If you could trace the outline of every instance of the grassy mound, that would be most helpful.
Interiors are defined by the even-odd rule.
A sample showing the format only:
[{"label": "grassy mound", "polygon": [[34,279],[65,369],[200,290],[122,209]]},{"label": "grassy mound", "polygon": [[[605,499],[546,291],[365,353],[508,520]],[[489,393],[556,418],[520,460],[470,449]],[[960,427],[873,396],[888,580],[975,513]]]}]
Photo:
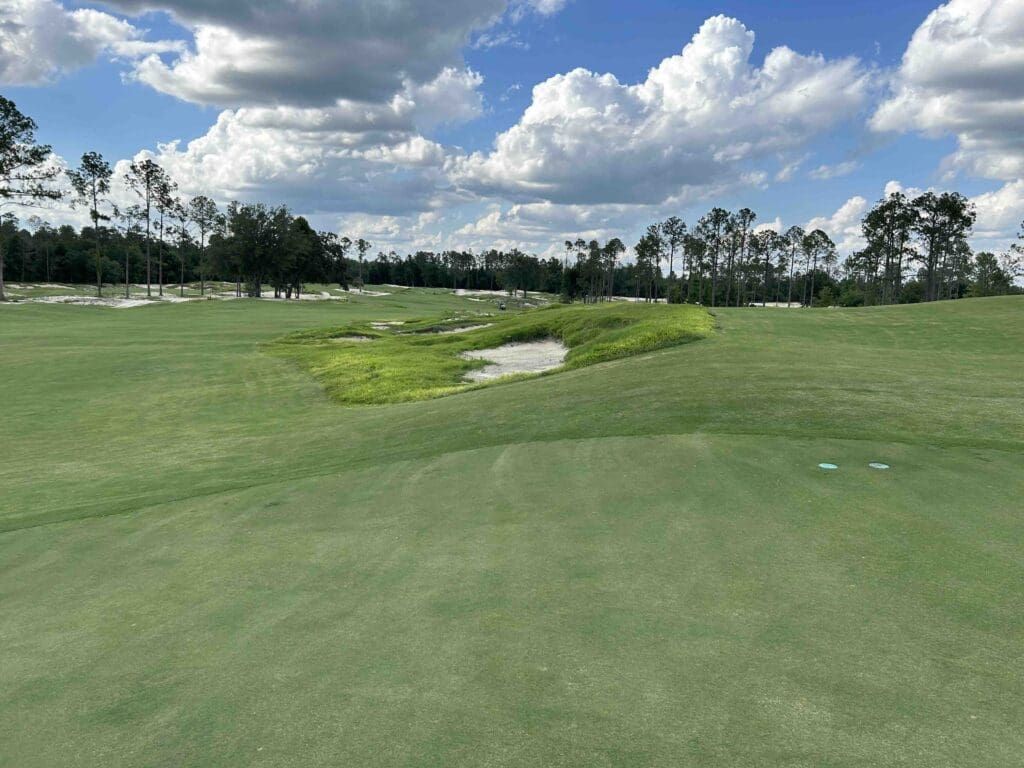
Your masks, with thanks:
[{"label": "grassy mound", "polygon": [[[269,345],[270,351],[296,361],[323,384],[333,399],[347,405],[387,404],[429,399],[489,385],[485,383],[471,384],[464,380],[465,373],[486,366],[486,361],[462,359],[461,352],[488,349],[511,343],[556,337],[570,349],[563,369],[576,368],[704,338],[713,331],[713,319],[704,309],[688,306],[609,304],[594,306],[554,306],[501,318],[485,315],[464,315],[443,320],[423,320],[394,325],[363,323],[293,333]],[[478,330],[450,333],[479,325]]]}]

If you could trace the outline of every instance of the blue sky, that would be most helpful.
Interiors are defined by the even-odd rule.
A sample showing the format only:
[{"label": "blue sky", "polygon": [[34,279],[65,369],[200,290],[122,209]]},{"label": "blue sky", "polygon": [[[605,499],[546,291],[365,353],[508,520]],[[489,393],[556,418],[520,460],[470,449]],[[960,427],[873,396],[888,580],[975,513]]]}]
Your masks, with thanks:
[{"label": "blue sky", "polygon": [[[0,90],[39,123],[39,137],[70,163],[88,149],[122,162],[148,151],[178,178],[182,191],[287,203],[322,227],[368,235],[383,248],[518,245],[540,252],[556,246],[567,235],[636,237],[646,223],[668,212],[693,220],[713,205],[754,208],[762,222],[817,223],[846,248],[856,247],[857,216],[894,181],[906,189],[953,188],[978,198],[980,245],[998,247],[1012,237],[1024,213],[1024,147],[1020,143],[1022,75],[982,60],[987,54],[1011,61],[1024,47],[1024,15],[1017,0],[809,2],[621,2],[605,0],[462,0],[464,9],[420,0],[414,17],[367,18],[345,2],[303,3],[305,18],[289,3],[176,0],[148,3],[167,10],[138,14],[136,1],[61,4],[58,0],[13,0],[0,50]],[[756,41],[742,65],[708,70],[730,97],[711,109],[692,83],[706,62],[740,47],[747,31]],[[629,89],[691,44],[689,60],[666,68],[655,89]],[[764,85],[765,58],[782,46],[801,58],[781,61],[775,84]],[[978,60],[973,88],[942,88]],[[813,120],[787,104],[790,86],[805,94]],[[588,74],[559,81],[535,99],[533,87],[581,68]],[[603,109],[621,124],[609,132],[591,130]],[[718,15],[729,20],[710,29],[704,22]],[[954,75],[942,70],[946,60],[958,62]],[[999,126],[984,116],[1001,113]],[[979,90],[977,77],[993,79]]]}]

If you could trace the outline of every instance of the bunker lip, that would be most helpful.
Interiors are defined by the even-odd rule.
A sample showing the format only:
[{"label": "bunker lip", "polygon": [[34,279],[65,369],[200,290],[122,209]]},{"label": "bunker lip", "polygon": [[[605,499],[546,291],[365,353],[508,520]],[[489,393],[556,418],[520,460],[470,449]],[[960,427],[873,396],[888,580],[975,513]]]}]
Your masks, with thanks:
[{"label": "bunker lip", "polygon": [[489,364],[483,368],[471,371],[464,376],[465,380],[473,382],[488,381],[511,375],[525,373],[539,373],[557,368],[564,364],[568,349],[560,340],[550,338],[529,342],[517,342],[490,349],[468,351],[461,354],[462,359],[485,361]]},{"label": "bunker lip", "polygon": [[435,327],[409,332],[404,332],[410,335],[453,335],[466,333],[477,330],[493,327],[494,323],[482,323],[451,328],[439,327]]}]

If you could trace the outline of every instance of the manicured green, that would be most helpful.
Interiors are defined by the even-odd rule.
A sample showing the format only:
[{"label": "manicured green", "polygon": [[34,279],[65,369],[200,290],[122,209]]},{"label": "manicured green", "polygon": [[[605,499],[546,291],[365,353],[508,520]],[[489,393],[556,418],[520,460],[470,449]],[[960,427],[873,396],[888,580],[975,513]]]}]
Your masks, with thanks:
[{"label": "manicured green", "polygon": [[1012,298],[859,310],[715,310],[715,333],[696,342],[438,399],[384,406],[340,407],[313,376],[266,345],[299,330],[493,311],[442,292],[413,291],[343,302],[205,302],[124,310],[40,305],[0,306],[0,489],[0,723],[0,766],[680,766],[1013,766],[1024,752],[1024,591],[1024,300]]},{"label": "manicured green", "polygon": [[[498,347],[504,344],[554,338],[564,343],[569,350],[563,368],[577,368],[705,338],[713,331],[713,318],[703,309],[691,306],[607,304],[599,305],[555,305],[509,317],[475,313],[388,326],[366,322],[289,334],[269,347],[274,352],[296,361],[318,379],[336,401],[350,406],[408,402],[447,395],[507,381],[471,385],[465,381],[465,373],[485,365],[484,361],[462,359],[461,353]],[[478,329],[451,334],[454,329]]]}]

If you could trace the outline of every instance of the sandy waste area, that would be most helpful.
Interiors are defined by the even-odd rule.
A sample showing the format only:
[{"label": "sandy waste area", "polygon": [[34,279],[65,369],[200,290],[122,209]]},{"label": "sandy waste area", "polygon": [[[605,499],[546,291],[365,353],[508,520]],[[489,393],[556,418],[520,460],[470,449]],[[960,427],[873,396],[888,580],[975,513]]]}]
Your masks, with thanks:
[{"label": "sandy waste area", "polygon": [[538,373],[560,367],[564,362],[569,349],[561,342],[553,338],[539,341],[514,343],[491,349],[469,351],[461,354],[464,359],[487,361],[489,364],[483,368],[469,372],[465,377],[468,381],[486,381],[510,375],[522,373]]}]

